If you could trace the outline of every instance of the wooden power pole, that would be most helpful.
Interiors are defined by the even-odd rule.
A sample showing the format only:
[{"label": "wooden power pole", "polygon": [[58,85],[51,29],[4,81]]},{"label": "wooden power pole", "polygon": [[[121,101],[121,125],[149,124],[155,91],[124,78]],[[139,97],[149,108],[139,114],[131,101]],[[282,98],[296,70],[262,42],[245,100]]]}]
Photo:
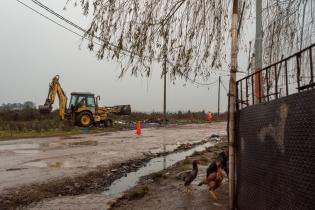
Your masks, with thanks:
[{"label": "wooden power pole", "polygon": [[218,91],[218,106],[217,119],[219,119],[220,115],[220,88],[221,80],[221,76],[219,76],[219,80]]},{"label": "wooden power pole", "polygon": [[[255,71],[260,71],[258,70],[262,69],[262,1],[260,0],[256,0],[256,23],[255,52]],[[262,81],[262,76],[261,72],[255,74],[255,90],[256,102],[254,103],[260,103],[262,99],[263,94]]]},{"label": "wooden power pole", "polygon": [[236,84],[237,60],[238,50],[238,21],[239,17],[238,10],[238,0],[233,0],[233,7],[231,33],[231,67],[230,71],[229,100],[229,120],[228,124],[229,148],[229,208],[234,210],[236,206],[235,203],[235,185],[236,181],[235,176],[236,178],[235,171],[235,146],[236,141],[235,122],[236,102],[237,98],[236,97],[237,93]]},{"label": "wooden power pole", "polygon": [[166,119],[167,121],[166,116],[166,85],[167,77],[166,79],[167,73],[167,65],[166,67],[167,63],[166,58],[165,56],[163,66],[164,82],[164,93],[163,108],[163,121],[165,126],[167,122]]}]

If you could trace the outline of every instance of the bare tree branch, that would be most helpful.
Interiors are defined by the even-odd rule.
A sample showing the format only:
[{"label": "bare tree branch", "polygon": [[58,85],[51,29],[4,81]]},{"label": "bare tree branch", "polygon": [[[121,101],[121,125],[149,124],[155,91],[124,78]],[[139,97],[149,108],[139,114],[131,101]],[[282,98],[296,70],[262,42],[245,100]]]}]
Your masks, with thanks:
[{"label": "bare tree branch", "polygon": [[150,75],[152,63],[156,61],[161,62],[166,55],[169,65],[168,73],[175,80],[177,76],[184,77],[195,77],[208,78],[210,75],[210,70],[219,70],[225,54],[222,48],[224,46],[223,37],[227,27],[226,23],[227,17],[227,8],[226,1],[216,0],[204,0],[200,1],[190,0],[81,0],[80,3],[84,14],[92,14],[93,18],[85,37],[89,39],[88,46],[90,50],[94,50],[93,42],[96,36],[102,44],[97,50],[97,57],[101,59],[105,58],[118,60],[122,65],[121,78],[128,70],[133,75]]}]

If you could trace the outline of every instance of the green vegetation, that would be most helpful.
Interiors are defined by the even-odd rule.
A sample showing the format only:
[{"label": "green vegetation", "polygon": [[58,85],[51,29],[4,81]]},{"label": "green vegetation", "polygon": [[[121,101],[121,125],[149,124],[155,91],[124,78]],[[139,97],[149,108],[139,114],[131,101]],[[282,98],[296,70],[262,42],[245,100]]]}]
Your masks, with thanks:
[{"label": "green vegetation", "polygon": [[192,157],[201,155],[202,153],[203,152],[195,151],[192,155]]},{"label": "green vegetation", "polygon": [[[167,113],[167,117],[168,123],[177,124],[198,123],[206,123],[208,122],[207,117],[207,113],[206,111],[192,112],[189,110],[186,112],[181,111],[175,112],[169,112]],[[150,119],[158,119],[162,120],[163,118],[163,113],[159,112],[153,112],[149,113],[143,112],[132,112],[130,116],[130,122],[134,121],[134,122],[138,120],[143,121]],[[226,113],[222,113],[221,115],[220,113],[220,121],[224,121],[228,118]],[[124,118],[120,116],[114,116],[113,119],[123,120]],[[217,121],[217,114],[213,113],[214,120]]]},{"label": "green vegetation", "polygon": [[[27,138],[36,137],[68,136],[71,135],[79,134],[83,133],[83,128],[75,127],[67,121],[60,121],[58,116],[57,111],[47,114],[40,114],[38,110],[33,108],[20,109],[22,110],[0,109],[0,116],[0,140],[3,139]],[[90,128],[88,132],[93,133],[104,132],[118,130],[114,128]]]},{"label": "green vegetation", "polygon": [[0,107],[0,111],[8,111],[21,110],[30,109],[34,109],[36,108],[35,103],[30,101],[27,101],[23,103],[14,103],[2,104]]},{"label": "green vegetation", "polygon": [[191,170],[192,169],[192,165],[190,164],[184,164],[179,167],[180,171],[184,171]]},{"label": "green vegetation", "polygon": [[203,165],[204,165],[208,164],[209,160],[206,156],[202,155],[199,159],[200,160],[200,164]]},{"label": "green vegetation", "polygon": [[[23,103],[4,104],[0,106],[0,139],[7,139],[24,138],[39,137],[62,136],[66,136],[83,133],[82,128],[76,127],[67,121],[60,121],[57,111],[47,114],[40,114],[33,102],[28,101]],[[167,113],[168,123],[176,124],[199,123],[207,123],[207,114],[205,111],[195,112],[188,111],[186,112],[179,111],[177,112]],[[162,122],[163,114],[159,112],[146,113],[144,112],[134,112],[129,116],[117,116],[113,115],[112,118],[127,124],[135,125],[137,120],[144,121],[151,120],[151,122]],[[94,127],[89,129],[90,133],[113,131],[118,130],[119,125],[114,128]],[[225,119],[225,114],[222,114],[220,119]],[[122,126],[121,128],[134,128],[130,127]],[[213,114],[215,120],[217,114]]]},{"label": "green vegetation", "polygon": [[149,187],[147,186],[142,186],[141,188],[135,189],[129,192],[128,195],[128,199],[130,200],[139,199],[145,196],[149,191]]},{"label": "green vegetation", "polygon": [[190,164],[188,165],[192,164],[192,161],[188,158],[186,158],[182,163],[185,165]]}]

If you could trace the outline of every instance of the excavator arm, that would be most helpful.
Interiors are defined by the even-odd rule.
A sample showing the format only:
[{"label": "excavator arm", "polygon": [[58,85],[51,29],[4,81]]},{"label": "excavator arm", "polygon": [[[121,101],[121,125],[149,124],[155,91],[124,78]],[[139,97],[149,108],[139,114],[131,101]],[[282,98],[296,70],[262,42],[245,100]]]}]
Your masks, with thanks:
[{"label": "excavator arm", "polygon": [[56,75],[52,80],[52,81],[49,86],[49,91],[44,105],[40,105],[39,108],[40,113],[50,113],[52,110],[52,106],[54,103],[57,94],[59,101],[59,116],[61,120],[64,120],[66,112],[67,98],[67,97],[62,88],[59,82],[59,75]]}]

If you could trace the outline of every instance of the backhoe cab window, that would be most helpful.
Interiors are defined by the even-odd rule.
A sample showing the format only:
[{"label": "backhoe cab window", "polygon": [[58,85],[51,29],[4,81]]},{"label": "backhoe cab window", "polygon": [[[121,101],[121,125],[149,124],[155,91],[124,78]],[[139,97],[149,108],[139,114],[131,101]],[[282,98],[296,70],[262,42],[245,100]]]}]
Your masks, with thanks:
[{"label": "backhoe cab window", "polygon": [[75,107],[76,105],[77,100],[78,96],[76,95],[72,95],[71,97],[70,104],[69,105],[70,109]]},{"label": "backhoe cab window", "polygon": [[87,99],[87,106],[90,107],[95,107],[95,100],[93,96],[88,96]]},{"label": "backhoe cab window", "polygon": [[95,107],[95,100],[93,96],[79,95],[72,95],[71,98],[69,106],[70,106],[70,110],[71,108],[80,107]]},{"label": "backhoe cab window", "polygon": [[79,96],[78,98],[78,102],[79,106],[83,107],[81,106],[87,106],[86,96]]}]

